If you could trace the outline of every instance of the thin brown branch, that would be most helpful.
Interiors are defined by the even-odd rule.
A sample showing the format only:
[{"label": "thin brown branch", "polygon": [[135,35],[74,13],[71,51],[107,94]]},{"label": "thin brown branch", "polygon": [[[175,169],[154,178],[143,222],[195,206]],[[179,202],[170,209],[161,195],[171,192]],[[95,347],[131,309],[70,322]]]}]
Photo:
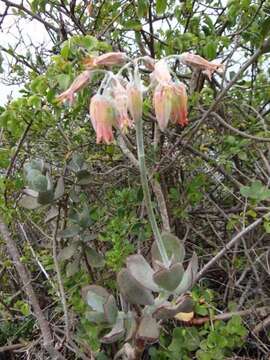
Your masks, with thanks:
[{"label": "thin brown branch", "polygon": [[1,236],[5,242],[9,253],[13,261],[14,265],[23,284],[25,293],[28,297],[29,301],[33,308],[33,311],[39,325],[43,339],[43,346],[50,355],[52,359],[56,359],[65,360],[65,359],[53,345],[53,340],[50,328],[48,322],[45,317],[42,311],[36,295],[33,288],[31,284],[31,280],[26,269],[25,265],[21,262],[20,258],[20,254],[16,244],[12,236],[9,231],[7,226],[2,218],[0,216],[0,232]]},{"label": "thin brown branch", "polygon": [[254,136],[255,135],[248,134],[235,128],[226,122],[220,115],[215,112],[212,112],[212,116],[214,116],[217,121],[222,124],[222,125],[238,135],[242,136],[242,137],[258,141],[265,142],[270,142],[270,138],[266,138]]},{"label": "thin brown branch", "polygon": [[70,337],[69,326],[69,319],[67,305],[66,301],[66,297],[62,280],[60,268],[57,255],[57,235],[59,227],[60,217],[60,213],[61,209],[59,204],[57,219],[52,241],[52,246],[53,254],[54,266],[56,273],[59,290],[64,314],[65,324],[65,330],[66,340],[68,341]]},{"label": "thin brown branch", "polygon": [[211,321],[224,320],[228,320],[232,318],[234,316],[241,316],[241,317],[250,315],[252,314],[261,316],[265,316],[270,311],[270,307],[265,306],[263,307],[246,309],[246,310],[239,311],[235,311],[221,314],[211,317],[204,317],[196,318],[192,319],[189,323],[189,325],[201,325],[207,322]]},{"label": "thin brown branch", "polygon": [[34,13],[30,10],[23,6],[22,3],[20,4],[15,3],[8,0],[2,0],[2,2],[6,4],[8,6],[16,8],[24,12],[30,16],[31,16],[31,18],[35,19],[43,24],[45,27],[50,29],[56,32],[59,32],[59,29],[42,18],[38,15]]},{"label": "thin brown branch", "polygon": [[198,281],[208,270],[210,268],[231,248],[240,241],[242,237],[255,228],[260,224],[263,222],[264,218],[270,215],[270,212],[266,213],[263,217],[259,218],[241,231],[226,244],[210,261],[206,264],[204,266],[198,273],[196,277],[195,281]]}]

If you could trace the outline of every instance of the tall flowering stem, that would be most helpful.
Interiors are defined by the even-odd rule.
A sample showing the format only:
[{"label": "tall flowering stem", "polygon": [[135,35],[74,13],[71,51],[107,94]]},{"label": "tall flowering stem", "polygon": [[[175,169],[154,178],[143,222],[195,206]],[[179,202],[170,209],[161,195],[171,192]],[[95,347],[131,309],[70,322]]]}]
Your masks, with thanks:
[{"label": "tall flowering stem", "polygon": [[151,197],[149,187],[148,185],[147,172],[145,161],[144,143],[143,136],[143,123],[141,118],[136,121],[136,133],[137,151],[140,171],[141,181],[142,186],[144,195],[144,198],[146,206],[149,219],[154,235],[161,257],[163,262],[165,266],[169,266],[169,259],[162,239],[156,220],[151,201]]}]

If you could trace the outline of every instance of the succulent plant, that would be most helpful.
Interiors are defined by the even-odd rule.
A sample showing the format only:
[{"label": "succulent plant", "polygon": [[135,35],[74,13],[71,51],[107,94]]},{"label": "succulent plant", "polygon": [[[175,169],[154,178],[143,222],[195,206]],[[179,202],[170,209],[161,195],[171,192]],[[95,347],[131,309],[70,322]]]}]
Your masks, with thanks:
[{"label": "succulent plant", "polygon": [[86,164],[82,155],[77,153],[74,153],[70,162],[69,163],[68,167],[76,176],[76,184],[79,185],[88,185],[91,180],[91,175],[87,169],[87,164]]},{"label": "succulent plant", "polygon": [[120,340],[131,343],[133,351],[142,351],[148,345],[159,340],[159,321],[171,319],[180,313],[190,313],[193,309],[193,302],[191,296],[186,292],[191,288],[194,283],[198,269],[198,260],[195,252],[184,271],[183,263],[185,255],[185,251],[183,243],[175,236],[164,231],[161,235],[168,256],[170,260],[169,266],[165,266],[161,260],[155,241],[151,247],[152,268],[142,255],[132,255],[127,258],[126,267],[119,272],[117,278],[117,282],[121,296],[121,302],[122,310],[118,310],[116,299],[111,295],[102,287],[95,285],[86,286],[83,290],[83,296],[91,310],[87,313],[87,317],[90,321],[111,327],[111,331],[101,338],[101,342],[110,343]]},{"label": "succulent plant", "polygon": [[64,193],[64,182],[62,177],[59,178],[55,186],[54,185],[50,176],[48,172],[49,168],[44,162],[43,160],[33,160],[24,166],[25,175],[28,186],[24,191],[24,195],[20,198],[19,205],[28,209],[34,209],[44,205],[51,204],[55,200],[61,197]]}]

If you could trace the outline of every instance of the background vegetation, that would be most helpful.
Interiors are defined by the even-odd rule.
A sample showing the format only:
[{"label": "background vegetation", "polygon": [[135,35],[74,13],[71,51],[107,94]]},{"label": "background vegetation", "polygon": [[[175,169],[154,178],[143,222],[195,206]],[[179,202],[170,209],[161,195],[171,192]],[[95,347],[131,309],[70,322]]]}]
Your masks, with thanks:
[{"label": "background vegetation", "polygon": [[[175,75],[188,86],[189,124],[186,128],[171,126],[163,133],[158,132],[150,96],[144,99],[144,133],[148,166],[166,204],[165,219],[154,186],[153,202],[160,227],[173,233],[185,242],[188,259],[195,250],[199,258],[200,280],[190,292],[196,306],[189,318],[162,322],[159,342],[146,348],[143,359],[268,359],[270,345],[268,333],[270,323],[269,290],[270,177],[269,58],[270,3],[266,1],[241,0],[221,1],[166,1],[162,0],[114,1],[38,0],[17,2],[2,0],[1,27],[5,29],[5,22],[11,15],[22,32],[17,44],[9,47],[0,46],[2,63],[2,77],[5,83],[19,84],[21,95],[0,108],[0,279],[0,358],[7,359],[50,359],[60,353],[66,359],[112,359],[122,345],[121,341],[113,345],[101,344],[100,339],[106,329],[88,320],[86,303],[80,293],[84,286],[94,283],[104,286],[119,299],[115,277],[129,255],[138,252],[148,259],[153,237],[146,213],[138,169],[132,161],[132,155],[136,154],[135,130],[131,130],[125,137],[128,152],[119,138],[111,145],[96,145],[94,130],[90,124],[88,112],[89,99],[96,91],[101,78],[97,75],[87,87],[79,93],[73,107],[63,106],[56,101],[56,96],[66,89],[83,68],[83,59],[88,56],[114,51],[124,51],[131,57],[149,55],[156,59],[173,54],[192,52],[211,60],[218,59],[225,64],[224,75],[215,74],[211,80],[198,71],[180,70],[175,62]],[[36,171],[47,169],[56,188],[50,203],[33,210],[20,206],[33,207],[22,198],[22,191],[29,182],[23,168],[32,159]],[[44,26],[51,40],[50,44],[38,46],[33,43],[22,53],[24,23],[35,20]],[[38,191],[40,185],[37,181],[31,188]]]}]

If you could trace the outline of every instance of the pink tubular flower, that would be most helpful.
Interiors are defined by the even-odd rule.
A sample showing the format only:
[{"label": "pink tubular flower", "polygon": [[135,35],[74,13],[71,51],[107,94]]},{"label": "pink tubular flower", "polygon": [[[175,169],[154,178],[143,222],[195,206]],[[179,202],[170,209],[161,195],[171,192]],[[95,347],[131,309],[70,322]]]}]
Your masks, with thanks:
[{"label": "pink tubular flower", "polygon": [[127,88],[128,108],[132,118],[134,122],[138,121],[142,118],[143,98],[141,89],[133,83],[134,84],[129,84]]},{"label": "pink tubular flower", "polygon": [[187,53],[183,53],[181,56],[181,60],[183,64],[194,68],[203,71],[211,81],[212,74],[216,71],[221,70],[221,72],[223,68],[223,64],[218,64],[214,62],[210,62],[198,55],[191,54]]},{"label": "pink tubular flower", "polygon": [[164,59],[160,60],[155,64],[154,70],[152,74],[152,78],[157,81],[157,82],[162,84],[167,83],[171,81],[171,77],[168,66],[165,61]]},{"label": "pink tubular flower", "polygon": [[144,64],[147,69],[151,71],[154,71],[155,67],[155,60],[151,57],[147,55],[148,56],[144,56],[142,59],[144,62]]},{"label": "pink tubular flower", "polygon": [[91,121],[95,131],[97,135],[96,143],[104,142],[109,145],[114,139],[113,132],[112,128],[115,123],[115,110],[112,101],[103,95],[96,94],[92,98],[90,102],[90,109],[89,107]]},{"label": "pink tubular flower", "polygon": [[157,85],[154,91],[154,95],[153,100],[155,112],[158,123],[161,130],[164,131],[168,124],[171,115],[172,105],[173,92],[173,88],[171,84],[166,84],[164,85],[160,84],[158,85]]},{"label": "pink tubular flower", "polygon": [[184,84],[180,82],[180,83],[177,84],[173,84],[173,90],[171,114],[171,119],[173,123],[177,123],[181,125],[182,127],[187,125],[188,123],[187,98],[186,89]]},{"label": "pink tubular flower", "polygon": [[120,130],[125,133],[130,126],[131,126],[132,122],[128,115],[128,104],[127,106],[128,101],[127,92],[125,88],[121,85],[120,81],[116,80],[116,84],[113,88],[113,94],[115,106],[116,110],[117,110],[116,119],[117,124]]},{"label": "pink tubular flower", "polygon": [[91,72],[88,70],[87,70],[83,72],[78,76],[77,76],[73,82],[67,90],[60,94],[57,98],[58,101],[63,102],[68,101],[70,105],[73,104],[74,100],[74,96],[76,92],[77,92],[85,86],[87,85],[91,78]]},{"label": "pink tubular flower", "polygon": [[104,54],[94,58],[93,65],[96,66],[105,66],[120,65],[126,62],[127,58],[126,54],[122,52],[109,52],[111,53]]}]

